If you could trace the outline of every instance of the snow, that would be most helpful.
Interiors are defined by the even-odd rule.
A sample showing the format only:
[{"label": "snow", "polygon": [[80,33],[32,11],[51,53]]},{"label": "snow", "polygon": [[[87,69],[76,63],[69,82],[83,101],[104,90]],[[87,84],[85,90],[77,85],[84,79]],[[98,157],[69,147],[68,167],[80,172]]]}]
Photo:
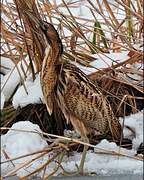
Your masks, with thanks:
[{"label": "snow", "polygon": [[5,74],[6,74],[13,68],[14,68],[15,65],[11,59],[5,57],[1,57],[1,72]]},{"label": "snow", "polygon": [[132,73],[133,72],[129,73],[128,73],[124,76],[127,80],[128,81],[134,83],[132,84],[137,84],[139,86],[143,87],[144,83],[143,76],[144,65],[141,63],[136,63],[131,65],[129,64],[127,65],[127,69],[128,68],[132,71],[134,72]]},{"label": "snow", "polygon": [[[143,141],[142,137],[143,115],[143,111],[133,114],[125,118],[125,123],[136,131],[136,138],[133,139],[133,148],[130,150],[125,149],[118,146],[113,142],[109,142],[105,139],[95,146],[95,151],[89,150],[87,153],[85,164],[85,172],[92,173],[96,173],[100,175],[126,174],[135,174],[142,175],[143,171],[143,161],[137,159],[126,157],[128,156],[135,157],[137,147],[136,144],[138,145]],[[45,139],[37,133],[25,132],[10,130],[6,134],[1,136],[1,149],[2,161],[6,160],[4,155],[4,151],[8,156],[10,158],[14,158],[18,156],[27,154],[41,150],[49,146],[48,145]],[[79,165],[81,157],[81,153],[75,152],[71,152],[68,157],[67,155],[63,158],[62,164],[63,168],[68,171],[73,171],[77,170],[76,164]],[[52,158],[53,153],[49,153],[44,156],[38,159],[29,165],[22,169],[17,171],[17,176],[22,176],[27,174],[27,173],[32,171],[47,161],[51,156]],[[21,121],[16,123],[12,127],[13,129],[26,130],[32,131],[41,132],[40,128],[35,124],[28,121]],[[2,174],[5,174],[14,168],[11,162],[2,164]],[[16,167],[21,164],[37,156],[35,155],[12,161]],[[54,161],[46,168],[46,174],[52,172],[56,164]],[[114,155],[110,154],[100,153],[98,152],[103,152],[103,149],[108,151],[115,152],[126,155],[125,157],[123,156]],[[62,171],[59,169],[56,175],[57,175]],[[42,177],[43,172],[37,175]],[[124,131],[125,136],[129,136]]]},{"label": "snow", "polygon": [[[130,128],[134,130],[134,132],[136,132],[135,137],[133,139],[133,149],[136,149],[134,150],[138,149],[139,146],[142,141],[143,143],[143,112],[139,112],[135,114],[132,114],[125,119],[124,122],[125,126],[127,126],[132,127]],[[125,131],[125,129],[124,129],[124,133],[125,137],[126,137],[130,138],[128,132]],[[123,120],[121,117],[120,119],[121,123]]]},{"label": "snow", "polygon": [[[106,150],[110,150],[113,152],[124,153],[122,154],[129,155],[134,155],[136,151],[132,150],[128,150],[121,148],[120,150],[119,147],[114,143],[110,143],[106,140],[102,140],[100,144],[96,145],[95,152],[91,151],[88,151],[87,154],[85,164],[85,172],[90,173],[95,173],[98,175],[104,175],[123,174],[142,174],[143,170],[143,162],[125,157],[121,157],[113,155],[99,154],[100,150],[97,150],[97,148],[102,148]],[[78,153],[74,153],[74,155],[66,158],[66,161],[62,163],[63,167],[68,171],[76,170],[76,166],[75,165],[80,163],[80,161],[81,155]]]},{"label": "snow", "polygon": [[[19,84],[23,84],[22,86],[24,87],[25,82],[25,78],[26,74],[28,76],[28,80],[27,84],[32,85],[32,83],[29,83],[29,77],[31,77],[31,75],[29,71],[27,71],[28,63],[29,65],[29,59],[27,55],[25,59],[26,60],[21,60],[17,65],[13,65],[15,64],[11,61],[11,59],[6,58],[2,58],[2,66],[7,68],[9,70],[5,71],[6,74],[2,77],[1,82],[1,90],[5,97],[5,101],[8,101],[11,96]],[[17,91],[21,93],[19,95],[24,98],[26,91],[25,92],[21,86],[17,89],[19,90]],[[28,99],[30,100],[29,102],[29,104],[32,99],[37,97],[36,94],[37,90],[33,92],[32,98]],[[19,88],[22,89],[22,92],[20,92]],[[34,65],[34,70],[36,70],[35,67]],[[37,81],[35,81],[36,83],[37,85]],[[31,102],[35,102],[34,100]],[[39,86],[37,88],[39,89]],[[21,101],[21,99],[18,100]],[[23,102],[22,102],[23,104],[25,103]],[[38,90],[38,91],[39,92],[40,90]],[[25,104],[27,105],[26,102]],[[23,96],[22,94],[23,92]],[[30,87],[29,88],[30,90]],[[33,88],[32,89],[33,91]]]},{"label": "snow", "polygon": [[[110,158],[106,157],[109,155],[96,155],[99,156],[95,160],[99,161],[96,163],[103,163],[103,166],[100,165],[100,168],[97,169],[101,170],[100,169],[102,166],[105,172],[105,174],[117,174],[126,173],[124,174],[132,173],[134,174],[139,172],[141,175],[142,171],[142,162],[140,161],[136,161],[136,160],[125,157],[119,157],[118,159],[118,156],[111,156]],[[128,150],[123,148],[119,148],[114,142],[110,143],[106,140],[102,140],[100,144],[97,145],[98,148],[101,148],[120,153],[125,154],[129,156],[135,156],[133,155],[137,153],[132,149],[133,150]],[[93,158],[92,161],[94,161]],[[137,169],[136,167],[137,165]],[[110,167],[112,168],[109,168]]]},{"label": "snow", "polygon": [[17,108],[18,106],[23,107],[31,103],[33,104],[36,103],[41,103],[43,99],[43,96],[40,83],[40,77],[41,76],[37,75],[35,81],[33,81],[31,76],[28,77],[25,82],[25,89],[23,85],[19,87],[13,98],[13,104],[14,108]]},{"label": "snow", "polygon": [[[26,70],[26,64],[22,61],[20,62],[16,65],[12,66],[11,70],[3,77],[1,84],[1,90],[5,96],[6,101],[8,101],[15,89],[19,83],[23,80],[24,76],[24,72],[22,70],[21,66],[23,66],[23,69]],[[10,59],[7,63],[7,64],[11,63],[11,61]]]},{"label": "snow", "polygon": [[[47,144],[41,137],[39,134],[35,133],[25,132],[27,133],[17,131],[9,130],[6,135],[2,136],[2,144],[4,144],[4,148],[7,153],[12,157],[15,155],[19,156],[21,155],[25,155],[25,154],[33,152],[39,150],[43,149]],[[37,124],[32,124],[31,122],[27,121],[20,121],[20,122],[13,124],[12,128],[15,129],[32,130],[36,132],[42,132]],[[14,141],[15,138],[15,143]]]},{"label": "snow", "polygon": [[[1,57],[1,63],[0,61],[1,65],[1,69],[0,70],[2,74],[0,74],[1,90],[1,97],[0,95],[1,99],[1,102],[0,109],[3,109],[5,101],[9,99],[7,99],[8,95],[10,98],[10,95],[12,91],[10,91],[13,90],[9,88],[9,87],[9,85],[6,85],[8,88],[7,90],[6,88],[3,92],[2,90],[5,83],[7,83],[7,80],[6,80],[9,75],[8,75],[9,73],[14,67],[15,66],[11,59],[5,57]],[[10,85],[11,87],[12,83],[12,82],[10,82]],[[7,91],[9,93],[4,93]],[[10,90],[8,90],[8,89],[10,89]]]},{"label": "snow", "polygon": [[74,64],[79,67],[84,73],[88,75],[89,74],[97,71],[98,70],[106,68],[111,67],[111,66],[124,61],[128,59],[128,51],[123,51],[119,53],[112,53],[114,52],[102,54],[99,53],[92,56],[97,60],[92,61],[90,64],[92,67],[87,67],[80,65],[77,63]]},{"label": "snow", "polygon": [[[2,151],[6,152],[7,155],[11,158],[12,158],[30,153],[44,149],[47,145],[46,141],[42,139],[42,138],[38,133],[34,133],[26,132],[26,133],[18,131],[9,130],[6,135],[2,135],[1,140],[1,145]],[[24,121],[13,124],[12,128],[15,129],[20,129],[38,132],[41,132],[39,126],[28,121],[22,122]],[[32,156],[28,157],[26,157],[22,159],[20,159],[13,161],[14,162],[12,163],[17,165],[26,161],[32,158]],[[12,169],[12,167],[11,163],[6,164],[2,165],[2,173],[11,169]],[[0,153],[2,154],[1,160],[2,162],[5,158],[4,153]],[[22,170],[24,171],[19,171],[22,173],[26,170]]]}]

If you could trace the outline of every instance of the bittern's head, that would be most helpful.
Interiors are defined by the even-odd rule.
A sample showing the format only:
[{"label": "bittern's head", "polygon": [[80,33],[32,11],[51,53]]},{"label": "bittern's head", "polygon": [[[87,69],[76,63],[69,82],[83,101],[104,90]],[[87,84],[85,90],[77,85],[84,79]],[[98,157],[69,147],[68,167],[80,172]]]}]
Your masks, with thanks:
[{"label": "bittern's head", "polygon": [[45,38],[44,39],[46,40],[46,44],[48,44],[53,47],[56,47],[60,54],[64,53],[63,52],[63,48],[61,40],[58,33],[52,24],[51,24],[47,22],[43,21],[40,19],[36,17],[31,13],[30,12],[26,12],[29,17],[32,21],[34,21],[37,26],[37,27],[41,29]]},{"label": "bittern's head", "polygon": [[60,49],[61,54],[63,52],[63,48],[61,40],[58,33],[52,24],[49,23],[44,21],[41,21],[39,24],[40,27],[45,36],[45,38],[50,46],[57,45],[58,49],[59,47]]}]

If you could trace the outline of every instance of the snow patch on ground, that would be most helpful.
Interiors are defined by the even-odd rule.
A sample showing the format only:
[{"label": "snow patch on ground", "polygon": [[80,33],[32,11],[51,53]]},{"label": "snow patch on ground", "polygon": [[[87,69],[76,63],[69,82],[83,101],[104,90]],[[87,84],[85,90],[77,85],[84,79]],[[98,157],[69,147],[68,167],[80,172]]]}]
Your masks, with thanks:
[{"label": "snow patch on ground", "polygon": [[[44,149],[47,145],[46,141],[42,139],[42,137],[37,133],[23,132],[19,131],[9,130],[6,135],[2,135],[1,138],[1,147],[2,151],[1,156],[2,154],[1,161],[2,161],[6,160],[3,152],[5,152],[9,157],[10,158],[14,158],[19,156],[24,155],[38,151]],[[28,121],[22,122],[24,121],[21,121],[14,124],[13,124],[12,128],[15,129],[19,129],[32,131],[41,132],[39,126]],[[13,161],[13,164],[10,163],[2,164],[2,173],[6,172],[12,169],[14,164],[15,165],[17,166],[27,161],[28,160],[32,159],[32,157],[34,158],[35,156],[29,156],[31,157],[27,157]],[[24,169],[19,172],[19,173],[21,172],[23,174]],[[40,163],[39,161],[38,165]]]},{"label": "snow patch on ground", "polygon": [[[103,155],[105,154],[99,155],[98,153],[97,158],[98,164],[100,163],[104,163],[103,164],[102,168],[103,167],[105,174],[109,175],[110,174],[122,174],[120,173],[126,174],[130,173],[135,174],[140,173],[141,175],[142,171],[142,161],[138,161],[130,158],[124,157],[120,157],[116,155],[110,155],[110,157],[108,158],[109,155]],[[124,154],[128,156],[133,156],[137,153],[136,152],[134,149],[130,150],[128,150],[124,148],[119,148],[116,144],[112,142],[110,143],[106,140],[102,140],[101,143],[96,146],[98,148],[106,149],[112,151],[122,154]],[[97,152],[100,151],[96,149],[95,151]],[[99,169],[98,167],[99,171],[100,171],[100,167]],[[99,165],[97,166],[99,167]],[[137,165],[137,169],[136,167]],[[101,165],[100,166],[101,168]]]}]

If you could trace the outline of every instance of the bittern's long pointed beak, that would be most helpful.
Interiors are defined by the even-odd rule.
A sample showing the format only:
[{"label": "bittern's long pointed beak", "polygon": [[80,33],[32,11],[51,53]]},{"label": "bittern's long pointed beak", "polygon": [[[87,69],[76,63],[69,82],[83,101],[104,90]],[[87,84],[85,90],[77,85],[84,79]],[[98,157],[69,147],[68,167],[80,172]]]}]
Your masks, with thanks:
[{"label": "bittern's long pointed beak", "polygon": [[39,27],[44,28],[44,24],[42,20],[33,15],[31,12],[27,11],[26,13],[29,18],[34,22],[35,22],[36,26]]}]

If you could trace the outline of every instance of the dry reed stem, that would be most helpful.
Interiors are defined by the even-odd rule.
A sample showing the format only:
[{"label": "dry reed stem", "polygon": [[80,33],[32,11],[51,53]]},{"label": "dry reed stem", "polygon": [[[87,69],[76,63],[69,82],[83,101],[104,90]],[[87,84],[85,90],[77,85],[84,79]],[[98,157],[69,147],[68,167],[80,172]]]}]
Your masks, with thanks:
[{"label": "dry reed stem", "polygon": [[60,149],[59,148],[59,146],[52,146],[54,147],[49,147],[42,150],[27,154],[19,156],[14,158],[10,158],[6,160],[1,162],[0,164],[2,164],[12,161],[24,158],[30,156],[41,153],[46,152],[48,153],[52,151]]},{"label": "dry reed stem", "polygon": [[54,175],[58,170],[61,166],[61,163],[63,159],[65,152],[66,151],[61,152],[60,156],[61,154],[61,156],[58,161],[55,162],[59,165],[56,167],[55,166],[54,172],[53,170],[50,174],[46,175],[44,173],[43,178],[45,180],[46,180]]},{"label": "dry reed stem", "polygon": [[[57,8],[54,7],[51,5],[51,11],[53,9],[54,11],[54,8],[55,8],[55,11],[60,14],[59,10],[58,9],[60,6],[61,8],[61,5],[57,6],[59,7]],[[48,8],[46,8],[50,6],[45,3],[44,6],[48,13],[48,9],[47,11]],[[72,20],[75,24],[76,21],[74,16],[72,16]],[[70,16],[71,19],[71,12],[69,16]],[[45,13],[43,12],[42,11],[41,9],[41,12],[42,13]],[[112,16],[115,16],[115,20],[116,18],[116,16],[114,15]],[[68,8],[69,3],[67,6]],[[104,2],[107,3],[107,1]],[[51,15],[53,15],[52,12]],[[120,34],[123,35],[123,33]],[[111,14],[109,11],[108,12]],[[101,13],[103,13],[102,11]],[[87,21],[89,21],[88,19]],[[55,4],[55,6],[56,6],[56,5]],[[71,7],[71,6],[70,5],[70,7]],[[70,12],[70,11],[69,10],[69,12]],[[73,31],[73,30],[72,29],[72,31]]]},{"label": "dry reed stem", "polygon": [[[97,150],[99,150],[103,152],[109,152],[116,155],[120,156],[124,156],[130,158],[138,160],[142,160],[136,157],[130,156],[129,156],[125,154],[121,153],[116,153],[118,152],[106,150],[102,148],[98,148],[94,145],[80,141],[80,140],[72,138],[61,136],[56,135],[43,132],[40,132],[28,130],[17,129],[4,127],[1,127],[0,129],[3,130],[7,130],[5,129],[10,130],[11,130],[19,132],[29,133],[40,134],[38,135],[42,136],[44,135],[48,137],[59,138],[54,140],[52,140],[56,143],[61,141],[59,140],[64,140],[65,142],[65,140],[69,142],[72,142],[84,145],[88,145],[87,146],[95,148]],[[50,140],[51,142],[51,139]]]}]

